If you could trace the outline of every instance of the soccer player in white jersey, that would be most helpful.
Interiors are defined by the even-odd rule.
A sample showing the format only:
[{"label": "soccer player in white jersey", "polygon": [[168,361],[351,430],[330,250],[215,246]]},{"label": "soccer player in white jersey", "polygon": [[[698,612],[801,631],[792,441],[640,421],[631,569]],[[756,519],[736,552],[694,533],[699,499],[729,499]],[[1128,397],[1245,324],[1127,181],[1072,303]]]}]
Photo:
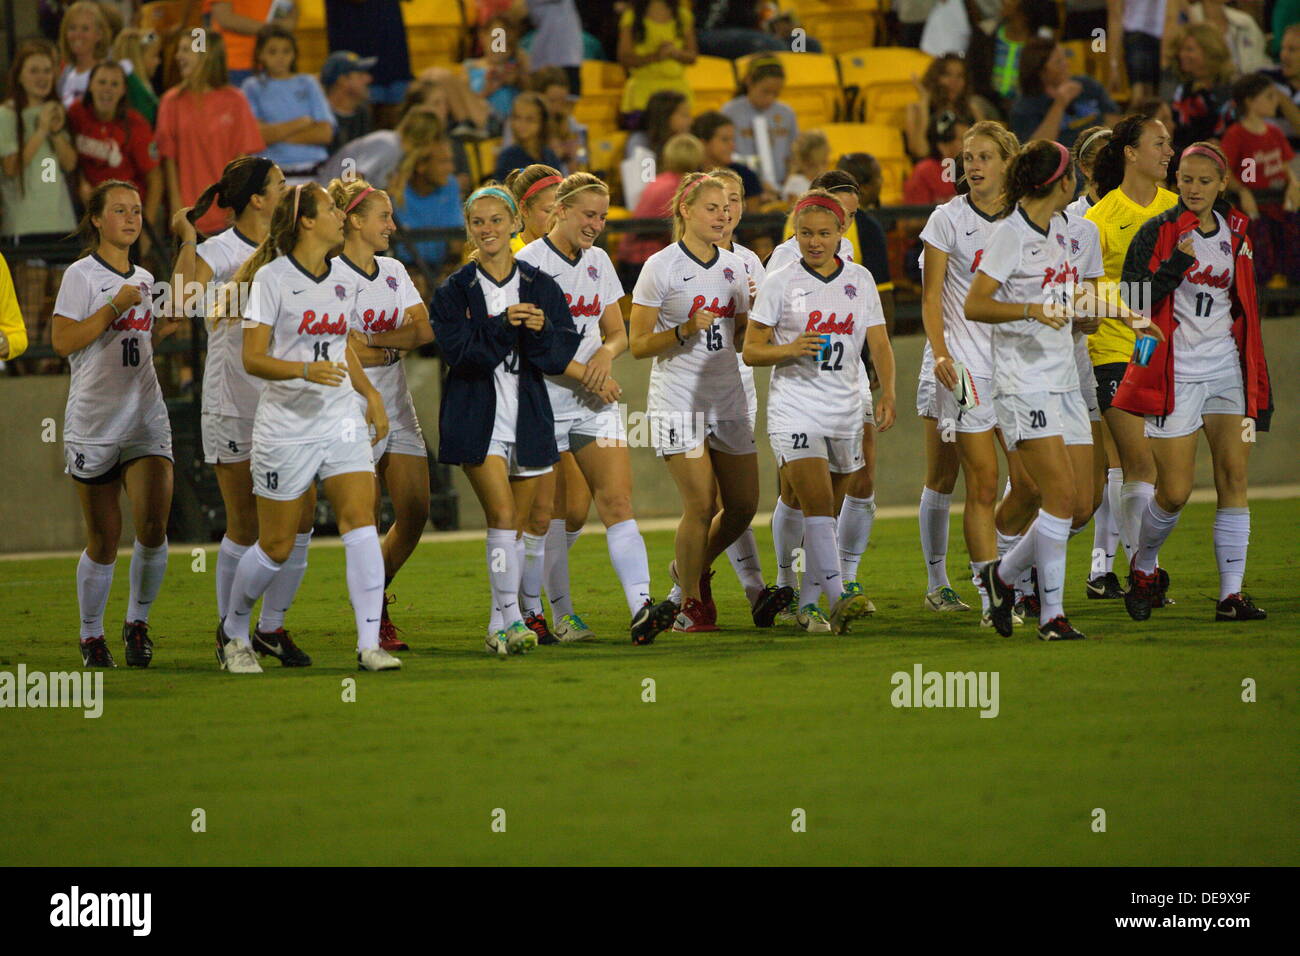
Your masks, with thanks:
[{"label": "soccer player in white jersey", "polygon": [[1263,350],[1251,248],[1244,216],[1221,199],[1228,185],[1227,163],[1217,145],[1197,142],[1184,149],[1176,172],[1180,204],[1141,225],[1127,252],[1123,270],[1125,283],[1150,283],[1153,325],[1166,334],[1146,367],[1131,364],[1115,396],[1116,407],[1144,416],[1157,471],[1156,489],[1141,518],[1137,552],[1131,562],[1132,585],[1125,597],[1128,612],[1135,620],[1146,620],[1158,596],[1157,553],[1172,531],[1193,487],[1198,430],[1204,430],[1210,447],[1218,504],[1212,533],[1220,580],[1216,621],[1262,620],[1267,616],[1242,590],[1250,532],[1246,466],[1252,436],[1245,419],[1255,419],[1263,429],[1272,391]]},{"label": "soccer player in white jersey", "polygon": [[716,610],[706,589],[712,562],[749,527],[758,503],[758,470],[753,430],[749,423],[747,401],[734,353],[740,346],[750,302],[747,278],[741,257],[718,248],[728,221],[725,184],[701,172],[685,174],[672,200],[673,244],[651,256],[644,265],[634,291],[630,327],[630,349],[636,358],[652,358],[647,412],[657,454],[663,457],[682,498],[683,513],[675,539],[674,579],[682,588],[683,603],[673,630],[685,632],[716,631]]},{"label": "soccer player in white jersey", "polygon": [[[768,586],[764,580],[755,536],[751,525],[726,550],[727,557],[745,592],[755,626],[765,628],[772,626],[778,614],[789,608],[794,599],[794,586]],[[744,186],[740,175],[726,166],[709,170],[709,174],[725,184],[729,220],[719,247],[738,255],[744,263],[751,300],[755,296],[766,273],[761,261],[753,251],[733,240],[744,211]],[[737,352],[737,360],[748,406],[748,417],[752,429],[756,420],[757,398],[754,382],[754,371]]]},{"label": "soccer player in white jersey", "polygon": [[[847,216],[851,218],[857,211],[859,203],[859,189],[857,181],[848,173],[841,170],[831,170],[815,178],[810,185],[810,189],[827,189],[844,206]],[[800,259],[802,255],[797,235],[792,235],[776,247],[768,258],[765,271],[769,273]],[[835,254],[844,262],[853,262],[853,246],[848,238],[842,237]],[[789,221],[789,228],[793,228],[793,215]]]},{"label": "soccer player in white jersey", "polygon": [[86,254],[65,270],[55,304],[52,325],[53,350],[70,361],[71,380],[64,421],[66,471],[75,481],[86,525],[87,545],[79,559],[76,576],[83,667],[115,667],[106,639],[103,620],[111,588],[121,530],[120,495],[124,489],[131,503],[135,538],[130,568],[130,596],[122,632],[127,666],[148,667],[154,650],[148,631],[148,618],[165,574],[168,554],[166,530],[173,485],[171,432],[167,411],[153,365],[153,342],[175,331],[180,323],[161,319],[154,311],[152,274],[129,261],[129,250],[142,230],[142,203],[134,185],[111,179],[92,190],[79,231],[86,240]]},{"label": "soccer player in white jersey", "polygon": [[[593,244],[604,227],[610,198],[607,186],[591,173],[579,172],[566,177],[556,188],[551,228],[546,235],[526,246],[516,257],[553,277],[563,291],[570,316],[583,340],[564,375],[546,377],[558,452],[571,455],[604,523],[610,560],[624,592],[630,615],[629,633],[633,644],[646,646],[673,624],[677,607],[668,601],[656,602],[651,596],[648,554],[632,508],[632,473],[621,410],[616,401],[622,390],[611,374],[612,361],[627,350],[627,336],[620,305],[623,290],[608,254]],[[545,581],[560,642],[579,639],[586,627],[573,610],[567,558],[552,563]],[[538,496],[546,495],[552,506],[546,524],[563,528],[567,477],[558,469],[540,479]],[[541,636],[535,622],[541,621],[540,574],[522,586],[525,615],[525,623]],[[528,547],[553,546],[550,539],[529,536],[524,539]],[[561,536],[555,545],[567,552],[569,544]]]},{"label": "soccer player in white jersey", "polygon": [[1092,437],[1085,406],[1080,395],[1069,312],[1080,289],[1078,268],[1070,259],[1066,220],[1060,213],[1074,196],[1075,179],[1068,151],[1058,143],[1036,139],[1014,157],[1007,171],[1006,196],[1013,209],[990,236],[963,307],[967,320],[993,323],[993,391],[998,423],[1008,448],[1019,452],[1024,466],[1039,490],[1042,504],[1038,516],[1019,542],[999,560],[981,569],[993,625],[1002,636],[1011,636],[1014,584],[1028,567],[1035,567],[1041,604],[1038,636],[1044,640],[1074,640],[1084,636],[1069,623],[1062,606],[1067,544],[1072,527],[1081,528],[1091,514]]},{"label": "soccer player in white jersey", "polygon": [[[215,577],[218,620],[225,616],[237,563],[258,538],[257,509],[250,464],[254,418],[263,381],[246,373],[242,358],[242,312],[248,289],[221,291],[267,235],[273,210],[286,189],[283,172],[263,157],[240,157],[225,166],[221,178],[202,193],[194,206],[178,210],[171,223],[182,244],[172,271],[175,302],[184,304],[186,315],[193,314],[195,305],[202,305],[208,336],[202,387],[201,428],[205,461],[214,468],[226,515],[226,528],[218,550]],[[317,502],[314,485],[304,500],[293,551],[265,593],[252,644],[260,656],[273,655],[285,666],[308,666],[311,662],[283,626],[305,573]],[[215,203],[234,212],[232,226],[199,243],[194,224]],[[201,302],[190,300],[187,292],[195,282],[206,291]]]},{"label": "soccer player in white jersey", "polygon": [[471,193],[465,203],[466,230],[472,261],[448,278],[435,294],[430,311],[434,333],[448,371],[443,390],[439,422],[439,462],[461,466],[483,508],[487,524],[486,553],[493,601],[485,647],[493,655],[518,654],[536,647],[537,637],[523,622],[519,601],[521,570],[516,547],[518,528],[530,509],[538,480],[558,459],[554,420],[543,377],[566,372],[581,342],[558,284],[547,272],[514,258],[509,242],[520,221],[515,198],[502,186],[492,182]]},{"label": "soccer player in white jersey", "polygon": [[892,359],[883,312],[874,280],[866,267],[840,259],[835,253],[845,228],[846,210],[830,192],[821,189],[807,191],[795,205],[794,224],[802,258],[767,275],[751,314],[754,322],[747,331],[743,357],[749,365],[774,365],[768,401],[768,434],[775,456],[804,513],[804,543],[808,559],[800,593],[799,620],[806,626],[823,618],[818,604],[824,591],[828,600],[827,630],[837,635],[849,631],[852,621],[869,613],[867,599],[861,591],[846,588],[842,573],[842,558],[836,532],[836,500],[845,490],[852,475],[862,469],[863,364],[860,357],[869,338],[872,355],[890,357],[881,368],[892,373]]},{"label": "soccer player in white jersey", "polygon": [[[223,668],[232,673],[260,673],[249,635],[251,608],[266,591],[294,548],[304,500],[318,477],[336,515],[345,550],[347,588],[357,628],[357,668],[371,671],[399,669],[402,662],[379,647],[378,636],[383,599],[383,558],[374,521],[375,484],[368,425],[374,425],[378,441],[387,434],[388,424],[383,402],[348,345],[349,324],[359,285],[357,274],[328,253],[342,241],[343,214],[320,185],[306,182],[287,191],[275,208],[267,237],[235,274],[236,289],[252,283],[244,314],[243,360],[246,371],[264,380],[255,415],[251,467],[258,508],[258,540],[239,560],[226,614],[216,632],[217,656]],[[367,396],[365,416],[358,410],[354,390]]]},{"label": "soccer player in white jersey", "polygon": [[[336,178],[327,187],[333,201],[344,211],[344,244],[339,258],[357,274],[360,283],[350,334],[351,345],[372,384],[382,396],[389,422],[388,435],[372,447],[377,480],[387,487],[394,513],[394,522],[382,539],[385,591],[380,628],[380,647],[390,652],[410,650],[390,619],[388,586],[414,550],[428,520],[430,488],[427,450],[401,361],[402,353],[432,342],[433,334],[427,309],[401,261],[385,255],[396,227],[389,195],[357,177],[345,182]],[[376,486],[376,525],[381,490]]]}]

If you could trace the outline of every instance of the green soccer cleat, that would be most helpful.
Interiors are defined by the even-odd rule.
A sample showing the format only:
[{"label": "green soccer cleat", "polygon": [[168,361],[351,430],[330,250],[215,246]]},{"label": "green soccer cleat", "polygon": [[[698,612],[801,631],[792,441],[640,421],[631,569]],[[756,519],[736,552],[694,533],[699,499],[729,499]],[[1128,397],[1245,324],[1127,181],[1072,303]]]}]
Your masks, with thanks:
[{"label": "green soccer cleat", "polygon": [[799,593],[798,589],[793,589],[793,594],[789,604],[776,614],[774,623],[780,625],[801,626],[798,621]]},{"label": "green soccer cleat", "polygon": [[585,623],[579,615],[575,613],[562,616],[554,630],[555,635],[561,643],[585,642],[595,640],[595,634]]},{"label": "green soccer cleat", "polygon": [[797,623],[806,633],[830,633],[832,628],[818,605],[809,604],[800,608],[796,614]]},{"label": "green soccer cleat", "polygon": [[537,647],[537,636],[521,621],[516,621],[503,632],[499,640],[504,639],[506,648],[508,654],[524,654]]},{"label": "green soccer cleat", "polygon": [[856,592],[846,589],[841,596],[832,606],[827,622],[829,631],[834,634],[839,635],[849,632],[852,621],[867,616],[870,612],[867,608],[868,603],[859,586]]},{"label": "green soccer cleat", "polygon": [[954,589],[949,586],[941,586],[930,591],[925,598],[925,605],[927,609],[937,612],[950,612],[970,610],[970,606],[963,602],[956,593]]}]

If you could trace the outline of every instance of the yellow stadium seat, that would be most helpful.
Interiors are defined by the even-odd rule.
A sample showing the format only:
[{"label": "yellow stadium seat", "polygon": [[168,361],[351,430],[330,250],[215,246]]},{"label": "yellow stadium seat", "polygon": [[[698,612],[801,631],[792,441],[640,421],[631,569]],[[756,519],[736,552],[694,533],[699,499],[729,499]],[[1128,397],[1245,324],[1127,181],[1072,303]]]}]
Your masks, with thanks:
[{"label": "yellow stadium seat", "polygon": [[582,94],[574,105],[574,115],[577,120],[587,126],[594,136],[597,131],[617,130],[617,119],[626,77],[625,71],[618,64],[593,60],[584,60],[580,68]]},{"label": "yellow stadium seat", "polygon": [[832,160],[845,153],[860,152],[870,153],[879,159],[890,158],[906,158],[902,132],[898,127],[874,124],[848,123],[825,124],[820,129],[830,141]]},{"label": "yellow stadium seat", "polygon": [[296,5],[298,13],[297,30],[301,30],[305,27],[324,29],[325,23],[324,0],[298,0]]},{"label": "yellow stadium seat", "polygon": [[920,77],[931,63],[931,57],[913,48],[895,47],[876,47],[840,54],[838,61],[845,88],[853,98],[852,111],[855,117],[875,124],[894,125],[901,129],[904,123],[906,106],[919,98],[912,76]]},{"label": "yellow stadium seat", "polygon": [[843,110],[842,94],[839,77],[833,57],[822,54],[777,52],[771,53],[751,54],[736,60],[736,76],[743,80],[748,71],[750,63],[757,57],[776,57],[785,71],[785,83],[780,99],[794,110],[801,128],[815,127],[837,120]]},{"label": "yellow stadium seat", "polygon": [[598,136],[588,135],[588,170],[610,184],[618,177],[619,165],[623,159],[628,133],[623,131],[617,131]]},{"label": "yellow stadium seat", "polygon": [[872,46],[875,42],[881,14],[878,4],[872,0],[806,0],[796,5],[798,20],[809,36],[817,40],[826,54],[835,55]]},{"label": "yellow stadium seat", "polygon": [[494,172],[497,153],[500,151],[502,140],[499,138],[465,142],[466,153],[470,168],[469,172],[472,186],[476,186]]},{"label": "yellow stadium seat", "polygon": [[886,206],[899,205],[903,204],[903,186],[907,178],[911,173],[911,162],[905,158],[879,158],[882,172],[881,205]]},{"label": "yellow stadium seat", "polygon": [[[606,243],[606,251],[612,259],[617,259],[618,246],[623,236],[622,233],[607,231],[605,235]],[[625,220],[631,218],[631,213],[626,207],[612,205],[608,208],[607,217],[607,222],[618,220]]]},{"label": "yellow stadium seat", "polygon": [[732,61],[724,58],[708,56],[699,56],[695,63],[686,67],[685,76],[693,94],[693,112],[696,116],[703,112],[720,109],[726,102],[735,97],[737,83]]}]

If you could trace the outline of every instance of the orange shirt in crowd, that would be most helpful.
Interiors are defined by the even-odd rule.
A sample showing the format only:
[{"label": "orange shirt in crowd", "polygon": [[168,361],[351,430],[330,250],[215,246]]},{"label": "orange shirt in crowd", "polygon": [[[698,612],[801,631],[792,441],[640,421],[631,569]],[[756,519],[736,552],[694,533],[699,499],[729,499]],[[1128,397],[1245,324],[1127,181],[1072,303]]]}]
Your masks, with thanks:
[{"label": "orange shirt in crowd", "polygon": [[[255,35],[222,31],[214,19],[211,23],[211,28],[222,34],[227,49],[227,65],[229,70],[253,70],[253,53],[256,39]],[[205,0],[203,13],[210,16],[213,5],[217,2],[228,2],[231,7],[231,12],[263,23],[267,21],[274,0]]]}]

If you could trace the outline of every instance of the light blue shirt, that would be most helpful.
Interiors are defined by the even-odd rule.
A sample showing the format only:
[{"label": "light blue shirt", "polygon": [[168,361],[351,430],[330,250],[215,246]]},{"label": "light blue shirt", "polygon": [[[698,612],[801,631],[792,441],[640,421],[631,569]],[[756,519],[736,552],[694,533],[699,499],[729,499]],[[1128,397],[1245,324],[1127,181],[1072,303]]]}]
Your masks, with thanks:
[{"label": "light blue shirt", "polygon": [[[394,212],[402,229],[410,230],[445,227],[464,227],[464,219],[458,182],[453,175],[443,187],[423,196],[417,193],[408,185],[405,190],[403,205]],[[428,266],[435,267],[441,264],[447,253],[447,242],[429,240],[415,243],[421,257]],[[398,243],[396,254],[402,261],[413,262],[410,250],[404,243]]]},{"label": "light blue shirt", "polygon": [[[316,78],[308,74],[299,74],[283,79],[270,79],[256,74],[245,80],[241,89],[250,104],[255,118],[262,123],[281,123],[306,115],[316,121],[327,122],[334,128],[338,123]],[[329,154],[328,145],[322,145],[279,142],[271,145],[260,154],[274,161],[287,172],[314,167],[325,160]]]}]

